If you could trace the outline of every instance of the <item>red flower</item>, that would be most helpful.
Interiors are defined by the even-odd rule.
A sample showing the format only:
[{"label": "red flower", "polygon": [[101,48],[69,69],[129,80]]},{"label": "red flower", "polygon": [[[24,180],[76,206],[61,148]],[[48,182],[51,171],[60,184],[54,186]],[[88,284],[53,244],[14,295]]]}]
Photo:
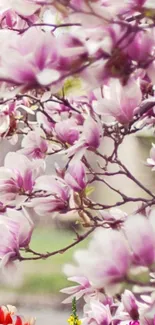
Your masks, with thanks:
[{"label": "red flower", "polygon": [[18,325],[34,325],[35,321],[35,319],[33,318],[30,320],[25,320],[24,317],[17,315],[17,311],[15,307],[13,306],[8,305],[7,307],[3,306],[0,307],[0,324],[3,325],[11,325],[9,324]]}]

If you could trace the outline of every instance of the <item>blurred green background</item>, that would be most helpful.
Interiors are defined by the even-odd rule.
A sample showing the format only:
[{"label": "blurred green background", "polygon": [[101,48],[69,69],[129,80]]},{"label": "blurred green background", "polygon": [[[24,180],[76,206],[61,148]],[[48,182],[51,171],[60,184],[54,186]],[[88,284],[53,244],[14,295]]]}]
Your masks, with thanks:
[{"label": "blurred green background", "polygon": [[[10,293],[15,294],[15,300],[20,304],[20,296],[24,294],[25,296],[28,295],[29,297],[36,296],[36,302],[38,296],[43,295],[46,301],[46,296],[53,298],[56,297],[58,302],[62,300],[65,296],[59,293],[61,289],[72,284],[66,277],[62,271],[64,263],[72,262],[73,253],[77,249],[77,245],[69,250],[62,254],[58,254],[49,258],[45,260],[29,261],[24,261],[19,263],[17,267],[17,272],[14,281],[14,274],[12,274],[12,280],[6,281],[1,281],[0,288],[2,294],[3,291],[6,295]],[[51,252],[63,248],[74,241],[76,237],[75,233],[70,230],[66,229],[56,229],[51,226],[47,227],[42,227],[40,226],[34,230],[31,243],[31,249],[41,253]],[[78,248],[86,247],[88,240],[86,239],[85,241],[78,244]],[[24,256],[30,256],[30,253],[28,253]]]}]

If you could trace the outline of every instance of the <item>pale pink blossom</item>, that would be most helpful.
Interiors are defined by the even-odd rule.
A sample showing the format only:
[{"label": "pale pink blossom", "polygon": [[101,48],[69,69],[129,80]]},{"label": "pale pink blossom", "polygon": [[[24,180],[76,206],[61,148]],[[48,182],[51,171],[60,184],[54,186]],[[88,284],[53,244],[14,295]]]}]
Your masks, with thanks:
[{"label": "pale pink blossom", "polygon": [[[102,139],[102,132],[101,124],[99,120],[95,121],[92,117],[89,116],[84,122],[83,126],[81,128],[82,133],[81,134],[78,141],[67,150],[65,152],[68,156],[74,156],[75,161],[76,159],[80,160],[86,151],[88,149],[93,151],[99,147]],[[64,152],[63,150],[62,153],[64,153]]]},{"label": "pale pink blossom", "polygon": [[35,182],[38,177],[44,173],[45,167],[45,163],[43,160],[31,161],[24,155],[17,153],[11,152],[6,155],[4,163],[4,167],[0,167],[0,199],[3,203],[7,203],[12,202],[14,205],[26,200],[26,194],[30,194],[34,188]]},{"label": "pale pink blossom", "polygon": [[35,23],[36,20],[37,22],[38,16],[34,14],[33,14],[29,16],[28,15],[26,20],[25,17],[25,16],[20,15],[16,9],[12,7],[8,6],[10,7],[6,7],[6,9],[2,9],[0,6],[0,19],[1,25],[3,29],[8,28],[13,29],[15,28],[21,30],[21,31],[28,27],[28,23]]},{"label": "pale pink blossom", "polygon": [[128,217],[128,218],[125,222],[125,232],[128,242],[133,254],[132,259],[134,264],[144,266],[148,266],[155,262],[155,234],[154,229],[155,227],[154,222],[153,215],[150,216],[150,220],[149,221],[146,217],[139,215],[135,215]]},{"label": "pale pink blossom", "polygon": [[138,305],[136,299],[134,295],[131,291],[127,290],[126,289],[123,295],[122,293],[122,301],[125,311],[130,315],[132,319],[137,319],[139,318]]},{"label": "pale pink blossom", "polygon": [[69,203],[70,191],[68,185],[60,178],[49,175],[44,175],[46,176],[41,176],[36,180],[35,189],[36,191],[40,191],[41,193],[39,196],[33,199],[32,200],[29,206],[32,206],[37,214],[41,216],[50,216],[55,213],[59,212],[64,213],[62,212],[68,211],[67,210]]},{"label": "pale pink blossom", "polygon": [[0,136],[3,137],[4,137],[8,135],[12,135],[16,129],[17,123],[17,117],[19,116],[19,112],[16,111],[16,104],[12,102],[11,102],[7,105],[2,105],[0,111]]},{"label": "pale pink blossom", "polygon": [[73,297],[76,297],[76,299],[80,299],[83,296],[90,294],[94,291],[89,282],[87,278],[83,276],[72,276],[74,277],[69,277],[68,280],[74,282],[78,283],[78,285],[73,286],[60,290],[60,292],[70,295],[70,296],[63,301],[63,303],[68,303],[72,302]]},{"label": "pale pink blossom", "polygon": [[46,154],[48,150],[48,143],[46,140],[46,136],[42,129],[37,129],[29,132],[28,135],[23,138],[22,145],[23,149],[19,150],[18,152],[27,156],[28,158],[33,159],[41,159],[46,157]]},{"label": "pale pink blossom", "polygon": [[64,143],[64,142],[70,144],[70,145],[74,144],[75,141],[78,140],[79,136],[79,132],[77,122],[76,124],[76,120],[70,118],[59,122],[55,124],[55,128],[54,128],[56,135],[57,138]]},{"label": "pale pink blossom", "polygon": [[12,9],[18,14],[25,17],[28,17],[34,14],[40,7],[41,6],[37,5],[35,1],[31,0],[1,0],[0,7],[0,11],[5,11],[7,9]]},{"label": "pale pink blossom", "polygon": [[53,132],[54,124],[50,118],[48,118],[41,112],[37,112],[36,116],[39,127],[43,127],[42,128],[47,134],[51,135]]},{"label": "pale pink blossom", "polygon": [[85,168],[84,164],[80,161],[75,162],[71,163],[70,164],[68,168],[66,173],[65,174],[65,178],[64,178],[67,184],[75,191],[83,191],[86,186],[86,179]]},{"label": "pale pink blossom", "polygon": [[154,34],[151,29],[151,31],[141,31],[135,35],[135,36],[132,42],[128,45],[126,50],[128,54],[131,58],[133,60],[141,62],[140,61],[146,62],[144,61],[148,59],[148,57],[152,52],[155,44],[154,39]]},{"label": "pale pink blossom", "polygon": [[[70,21],[73,21],[73,19],[81,23],[84,27],[88,27],[97,26],[102,23],[102,24],[106,24],[108,23],[120,13],[123,5],[125,6],[127,1],[123,0],[123,4],[118,0],[95,1],[91,1],[91,6],[90,6],[86,3],[88,2],[83,0],[81,1],[72,0],[71,2],[76,11],[71,15],[70,16]],[[77,14],[76,12],[77,9]]]},{"label": "pale pink blossom", "polygon": [[38,29],[32,28],[27,31],[21,35],[13,34],[11,40],[5,48],[2,54],[1,60],[0,73],[0,79],[17,84],[35,85],[38,84],[45,86],[59,79],[60,73],[56,70],[57,56],[57,49],[56,42],[54,38],[51,33],[44,33]]},{"label": "pale pink blossom", "polygon": [[155,323],[155,301],[153,300],[150,304],[141,311],[140,316],[140,325],[154,325]]},{"label": "pale pink blossom", "polygon": [[126,217],[127,217],[127,213],[124,212],[117,208],[111,208],[109,211],[105,210],[100,210],[100,213],[102,217],[104,220],[118,222],[116,221],[120,222],[124,222]]},{"label": "pale pink blossom", "polygon": [[93,106],[96,113],[105,116],[110,116],[112,117],[122,124],[126,124],[133,120],[134,115],[137,111],[137,109],[141,102],[142,98],[142,94],[140,88],[139,82],[135,80],[129,80],[127,85],[126,86],[122,86],[120,81],[116,79],[111,79],[108,86],[104,86],[104,91],[103,89],[104,97],[98,101],[99,102],[95,101]]},{"label": "pale pink blossom", "polygon": [[31,237],[33,229],[33,223],[29,217],[26,211],[26,210],[21,211],[17,211],[12,209],[7,209],[7,214],[5,215],[0,215],[0,251],[1,267],[9,266],[10,263],[16,259],[18,259],[19,252],[20,248],[22,248],[27,247],[31,239]]},{"label": "pale pink blossom", "polygon": [[129,4],[130,7],[134,9],[135,7],[135,9],[139,8],[140,11],[142,8],[142,7],[150,9],[154,9],[155,7],[155,5],[154,0],[128,0]]},{"label": "pale pink blossom", "polygon": [[74,33],[63,33],[65,34],[60,34],[58,38],[57,39],[57,45],[59,56],[59,69],[62,71],[66,71],[68,75],[68,70],[74,71],[79,69],[82,64],[83,63],[87,60],[88,56],[88,52],[84,41],[81,40],[80,37],[74,35]]},{"label": "pale pink blossom", "polygon": [[121,288],[121,284],[128,272],[131,264],[131,253],[128,246],[123,234],[115,230],[109,229],[110,230],[101,229],[96,230],[90,243],[88,249],[76,251],[74,255],[76,266],[67,265],[65,269],[65,273],[72,276],[77,275],[86,277],[94,290],[97,289],[99,290],[103,288],[107,294],[118,293]]},{"label": "pale pink blossom", "polygon": [[110,310],[109,305],[105,305],[98,301],[94,300],[93,300],[91,301],[90,301],[89,305],[86,305],[84,311],[84,317],[82,321],[82,324],[87,325],[91,324],[92,325],[110,325],[112,321],[112,316]]},{"label": "pale pink blossom", "polygon": [[93,256],[93,259],[90,258],[88,261],[88,273],[87,275],[89,279],[97,289],[103,287],[109,292],[112,290],[120,290],[117,286],[118,282],[120,288],[121,284],[121,280],[123,280],[129,269],[131,261],[131,254],[128,247],[124,237],[122,233],[116,231],[111,229],[107,230],[98,229],[95,233],[92,241],[88,249],[88,255],[89,257]]}]

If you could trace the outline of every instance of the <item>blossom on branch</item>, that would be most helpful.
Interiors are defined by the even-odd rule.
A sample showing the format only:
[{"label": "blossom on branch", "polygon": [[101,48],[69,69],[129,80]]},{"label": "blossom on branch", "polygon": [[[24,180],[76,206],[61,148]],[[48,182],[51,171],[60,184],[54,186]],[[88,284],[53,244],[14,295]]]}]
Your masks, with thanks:
[{"label": "blossom on branch", "polygon": [[24,248],[27,247],[30,241],[34,226],[26,211],[26,210],[21,211],[17,211],[12,209],[7,209],[7,211],[6,215],[0,215],[0,251],[1,267],[10,267],[13,261],[19,258],[19,252],[20,248]]},{"label": "blossom on branch", "polygon": [[35,184],[36,179],[44,173],[45,167],[45,162],[40,159],[36,161],[31,161],[25,156],[19,153],[9,152],[5,158],[4,167],[0,167],[0,200],[4,203],[8,204],[19,205],[27,199],[27,195],[31,194]]}]

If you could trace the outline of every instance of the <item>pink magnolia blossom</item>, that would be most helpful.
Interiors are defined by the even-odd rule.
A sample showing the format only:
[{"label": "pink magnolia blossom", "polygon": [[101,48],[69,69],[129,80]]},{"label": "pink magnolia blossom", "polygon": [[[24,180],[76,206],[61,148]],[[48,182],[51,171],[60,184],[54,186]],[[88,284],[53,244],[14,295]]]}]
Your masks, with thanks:
[{"label": "pink magnolia blossom", "polygon": [[[14,7],[9,6],[5,8],[6,9],[0,7],[0,19],[1,25],[3,29],[8,28],[12,29],[14,28],[23,30],[28,27],[28,24],[31,23],[35,23],[35,22],[38,18],[38,16],[34,14],[30,15],[29,14],[25,20],[25,15],[22,15],[18,14],[18,10],[17,7],[13,6]],[[16,3],[19,2],[18,0]],[[11,6],[11,3],[10,4]]]},{"label": "pink magnolia blossom", "polygon": [[[84,63],[88,56],[88,52],[84,42],[81,41],[80,37],[75,37],[77,36],[70,34],[72,33],[65,33],[60,35],[59,35],[58,39],[57,37],[58,45],[57,43],[59,54],[59,67],[62,71],[66,71],[68,74],[68,70],[77,70],[79,66],[80,67],[82,63]],[[63,52],[62,50],[63,47]]]},{"label": "pink magnolia blossom", "polygon": [[[91,6],[88,5],[87,1],[83,0],[84,1],[80,1],[72,0],[71,2],[73,6],[75,9],[75,13],[69,17],[71,21],[75,21],[75,17],[78,22],[80,22],[85,27],[97,26],[102,23],[102,24],[106,24],[108,23],[120,13],[123,5],[125,6],[127,2],[123,0],[123,4],[118,0],[95,1],[91,1]],[[77,14],[76,12],[77,9]]]},{"label": "pink magnolia blossom", "polygon": [[85,168],[84,164],[80,161],[78,163],[78,161],[70,164],[68,168],[66,173],[65,174],[65,178],[64,178],[67,184],[75,191],[79,191],[83,190],[86,186]]},{"label": "pink magnolia blossom", "polygon": [[18,14],[25,17],[28,17],[34,14],[34,13],[41,7],[34,2],[36,1],[30,0],[1,0],[0,7],[0,11],[5,11],[7,9],[12,9]]},{"label": "pink magnolia blossom", "polygon": [[8,42],[8,46],[6,46],[2,54],[1,60],[0,73],[0,79],[15,83],[21,85],[21,84],[32,85],[40,84],[45,86],[59,79],[60,73],[56,70],[57,56],[57,49],[56,42],[54,38],[50,32],[45,34],[38,29],[32,28],[27,31],[21,35],[13,34],[11,42]]},{"label": "pink magnolia blossom", "polygon": [[27,247],[31,239],[31,237],[33,229],[33,224],[26,211],[25,210],[21,211],[17,211],[12,209],[7,209],[7,215],[1,215],[0,218],[0,251],[1,267],[9,266],[9,262],[10,263],[17,258],[18,258],[19,250],[21,248]]},{"label": "pink magnolia blossom", "polygon": [[38,159],[45,158],[48,150],[48,144],[46,140],[46,136],[42,129],[37,129],[34,131],[30,131],[27,136],[24,137],[22,143],[22,147],[24,147],[24,148],[18,151],[18,152],[27,156],[28,158],[33,159]]},{"label": "pink magnolia blossom", "polygon": [[90,304],[85,306],[84,315],[84,317],[82,323],[85,325],[91,324],[92,325],[110,325],[112,321],[112,317],[109,306],[107,304],[106,306],[100,302],[95,300],[91,300],[93,301],[90,301]]},{"label": "pink magnolia blossom", "polygon": [[72,145],[77,139],[78,141],[79,136],[79,132],[77,124],[75,120],[73,119],[66,119],[68,120],[61,121],[55,124],[55,131],[57,138],[63,142],[64,144],[64,142]]},{"label": "pink magnolia blossom", "polygon": [[20,202],[25,201],[26,197],[25,195],[31,193],[34,187],[36,179],[41,175],[42,175],[45,169],[45,164],[43,160],[31,161],[24,155],[18,153],[10,152],[5,157],[4,167],[0,167],[0,200],[4,203],[8,203],[10,202],[14,204],[20,204]]},{"label": "pink magnolia blossom", "polygon": [[153,301],[155,300],[151,301],[150,305],[143,309],[140,315],[140,325],[154,325],[155,323],[155,301]]},{"label": "pink magnolia blossom", "polygon": [[137,319],[139,318],[138,305],[135,298],[134,294],[130,291],[129,290],[125,290],[124,294],[122,294],[122,301],[125,311],[127,311],[129,315],[130,315],[132,319]]},{"label": "pink magnolia blossom", "polygon": [[53,132],[54,125],[53,121],[50,120],[50,117],[49,119],[41,112],[37,112],[36,116],[37,118],[38,126],[42,128],[48,135],[51,135]]},{"label": "pink magnolia blossom", "polygon": [[152,30],[147,32],[144,32],[144,31],[137,33],[133,40],[127,47],[127,52],[131,59],[137,61],[143,61],[143,62],[149,58],[147,57],[151,54],[155,43],[154,42],[154,36]]},{"label": "pink magnolia blossom", "polygon": [[154,0],[130,0],[128,1],[130,6],[134,8],[135,6],[136,10],[138,7],[140,11],[142,7],[150,9],[154,9],[155,7],[155,5]]},{"label": "pink magnolia blossom", "polygon": [[[148,266],[152,264],[155,260],[155,227],[153,215],[150,216],[150,220],[149,221],[146,217],[139,215],[133,215],[135,216],[130,216],[125,222],[125,233],[132,251],[133,253],[133,263],[143,266]],[[144,244],[145,241],[145,246]]]},{"label": "pink magnolia blossom", "polygon": [[95,232],[93,239],[88,249],[88,256],[93,256],[93,259],[90,258],[88,262],[88,272],[87,276],[96,288],[104,287],[107,292],[115,291],[120,290],[117,286],[118,282],[121,287],[121,281],[127,273],[129,269],[131,261],[131,255],[124,237],[122,233],[118,233],[117,231],[113,230],[107,230],[105,231],[100,229]]},{"label": "pink magnolia blossom", "polygon": [[89,245],[88,249],[78,251],[74,254],[74,258],[77,266],[72,267],[68,265],[65,269],[65,273],[69,274],[82,276],[86,277],[94,290],[104,288],[106,293],[115,293],[120,291],[121,287],[121,283],[128,272],[129,268],[131,264],[131,254],[123,234],[115,230],[111,230],[97,229]]},{"label": "pink magnolia blossom", "polygon": [[82,133],[78,140],[72,147],[65,151],[65,153],[66,153],[70,156],[74,155],[74,160],[79,159],[79,161],[84,154],[87,149],[92,150],[93,150],[97,149],[100,145],[102,137],[102,130],[100,121],[97,120],[97,123],[93,118],[89,117],[85,120],[85,121],[81,129],[82,129]]},{"label": "pink magnolia blossom", "polygon": [[16,128],[17,121],[16,119],[19,115],[20,114],[16,111],[16,107],[15,103],[11,102],[7,105],[1,106],[0,115],[0,136],[2,137],[6,137],[4,136],[9,135],[13,133]]},{"label": "pink magnolia blossom", "polygon": [[76,297],[77,300],[83,296],[90,294],[93,292],[93,289],[90,284],[87,278],[83,276],[72,276],[74,277],[69,277],[68,280],[74,282],[78,283],[80,285],[73,286],[60,290],[60,292],[70,295],[70,296],[63,301],[63,303],[70,303],[72,301],[73,297]]},{"label": "pink magnolia blossom", "polygon": [[69,202],[70,193],[69,188],[65,182],[60,178],[56,178],[50,175],[44,175],[46,176],[41,176],[36,180],[35,189],[37,191],[42,191],[42,195],[33,199],[32,200],[29,206],[32,206],[37,214],[41,216],[51,216],[55,211],[55,213],[60,212],[65,212],[68,206]]},{"label": "pink magnolia blossom", "polygon": [[126,217],[127,217],[127,213],[124,212],[117,208],[112,208],[108,211],[102,210],[100,210],[100,213],[103,219],[109,221],[117,221],[124,222]]},{"label": "pink magnolia blossom", "polygon": [[99,100],[98,102],[94,102],[94,109],[97,114],[100,114],[104,116],[110,116],[114,118],[119,122],[122,124],[126,124],[130,122],[133,118],[135,113],[136,113],[136,110],[140,104],[142,99],[142,95],[138,81],[132,80],[130,80],[126,86],[122,86],[119,80],[115,79],[111,79],[111,80],[108,86],[104,86],[104,98]]}]

